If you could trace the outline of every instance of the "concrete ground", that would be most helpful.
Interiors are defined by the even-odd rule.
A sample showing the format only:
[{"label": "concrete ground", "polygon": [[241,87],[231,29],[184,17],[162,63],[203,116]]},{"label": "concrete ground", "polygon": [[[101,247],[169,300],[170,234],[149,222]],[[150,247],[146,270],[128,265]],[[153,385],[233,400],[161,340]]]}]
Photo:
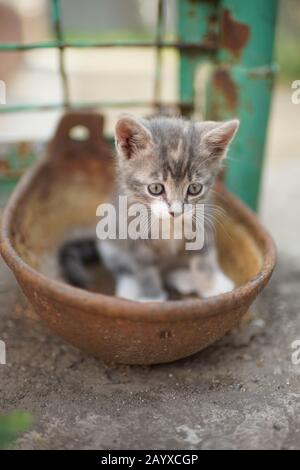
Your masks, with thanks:
[{"label": "concrete ground", "polygon": [[152,367],[131,367],[106,365],[80,352],[52,334],[35,318],[19,293],[16,283],[2,263],[0,270],[0,338],[7,343],[7,365],[0,365],[0,408],[2,414],[18,408],[30,411],[36,419],[32,429],[17,440],[16,449],[137,449],[141,448],[166,449],[300,449],[300,365],[292,365],[292,343],[300,337],[300,255],[298,242],[300,226],[299,207],[300,194],[299,177],[299,137],[296,133],[296,121],[299,130],[299,107],[291,104],[289,90],[279,90],[275,96],[270,132],[270,140],[262,201],[261,216],[278,244],[278,265],[269,285],[261,295],[242,326],[203,352],[172,364]]}]

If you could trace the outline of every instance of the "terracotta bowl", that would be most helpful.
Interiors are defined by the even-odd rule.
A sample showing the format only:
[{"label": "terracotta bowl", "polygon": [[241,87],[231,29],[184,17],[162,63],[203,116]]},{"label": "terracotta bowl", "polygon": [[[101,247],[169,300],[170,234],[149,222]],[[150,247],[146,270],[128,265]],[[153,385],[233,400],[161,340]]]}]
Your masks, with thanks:
[{"label": "terracotta bowl", "polygon": [[[47,157],[35,166],[24,176],[14,192],[3,214],[1,232],[1,250],[3,257],[14,273],[22,289],[37,313],[53,331],[77,347],[106,361],[130,364],[151,364],[169,362],[196,353],[214,342],[234,327],[269,280],[275,263],[275,248],[272,240],[252,212],[220,185],[216,189],[220,205],[228,212],[217,235],[220,264],[238,286],[233,291],[207,299],[191,298],[155,303],[145,303],[123,300],[107,294],[110,290],[105,272],[100,281],[101,293],[89,292],[66,284],[60,277],[56,259],[57,249],[64,239],[91,229],[95,232],[96,208],[110,190],[114,173],[113,159],[101,132],[103,121],[101,117],[93,114],[69,114],[64,116],[50,145]],[[74,140],[71,136],[78,125],[85,127],[88,140]]]}]

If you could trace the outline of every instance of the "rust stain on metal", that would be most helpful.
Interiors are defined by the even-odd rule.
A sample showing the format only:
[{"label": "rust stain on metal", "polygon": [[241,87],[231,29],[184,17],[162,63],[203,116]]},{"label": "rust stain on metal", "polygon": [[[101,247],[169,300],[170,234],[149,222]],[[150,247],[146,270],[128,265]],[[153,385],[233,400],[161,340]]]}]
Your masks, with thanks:
[{"label": "rust stain on metal", "polygon": [[203,38],[208,47],[210,46],[211,50],[212,53],[217,52],[219,46],[218,31],[219,22],[218,17],[216,14],[212,14],[207,17],[208,32]]},{"label": "rust stain on metal", "polygon": [[228,110],[235,110],[237,106],[238,102],[238,92],[237,88],[230,75],[228,70],[224,68],[220,68],[215,71],[213,78],[213,83],[215,88],[220,91],[225,100]]},{"label": "rust stain on metal", "polygon": [[208,17],[208,21],[209,29],[216,29],[218,26],[219,22],[218,15],[214,13]]},{"label": "rust stain on metal", "polygon": [[241,52],[247,44],[249,40],[250,34],[250,30],[248,25],[239,22],[235,20],[232,16],[230,11],[226,9],[223,13],[221,23],[221,45],[225,48],[231,51],[235,56],[239,56]]},{"label": "rust stain on metal", "polygon": [[6,175],[9,171],[9,169],[10,169],[7,161],[4,161],[0,160],[0,176]]}]

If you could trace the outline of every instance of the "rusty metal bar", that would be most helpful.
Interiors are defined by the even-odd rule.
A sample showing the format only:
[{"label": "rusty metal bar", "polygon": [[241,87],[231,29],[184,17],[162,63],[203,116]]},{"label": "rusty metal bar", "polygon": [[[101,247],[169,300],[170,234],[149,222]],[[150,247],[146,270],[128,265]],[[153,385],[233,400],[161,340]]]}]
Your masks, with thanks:
[{"label": "rusty metal bar", "polygon": [[[160,102],[152,101],[126,101],[122,102],[101,101],[97,102],[69,102],[69,110],[91,109],[104,108],[136,108],[141,107],[150,108],[158,108],[161,104]],[[20,112],[38,112],[58,110],[64,108],[64,103],[48,103],[50,104],[22,105],[17,105],[0,107],[0,114]],[[169,103],[164,103],[164,107],[168,108],[183,109],[187,111],[191,110],[193,107],[193,102],[171,102]]]},{"label": "rusty metal bar", "polygon": [[162,49],[159,45],[162,41],[162,37],[164,33],[164,7],[165,5],[164,0],[158,0],[157,22],[156,27],[156,41],[155,39],[156,47],[155,72],[154,83],[154,101],[159,103],[157,111],[160,112],[161,110],[161,80],[162,58]]},{"label": "rusty metal bar", "polygon": [[239,131],[230,149],[225,178],[226,184],[230,190],[236,194],[255,210],[258,208],[259,194],[263,167],[264,153],[269,113],[271,103],[272,89],[277,67],[273,62],[273,47],[275,30],[277,6],[277,0],[253,0],[249,2],[242,2],[238,0],[222,0],[222,7],[220,13],[220,23],[221,27],[220,46],[217,59],[218,63],[213,71],[208,93],[209,115],[211,119],[221,120],[239,116],[241,123]]},{"label": "rusty metal bar", "polygon": [[[70,97],[68,82],[68,79],[65,66],[65,48],[60,45],[58,46],[59,54],[59,66],[62,88],[64,108],[69,109]],[[51,4],[52,8],[52,22],[58,43],[61,44],[63,43],[63,31],[61,21],[61,7],[60,0],[52,0]]]},{"label": "rusty metal bar", "polygon": [[204,52],[204,53],[217,51],[218,45],[217,41],[209,39],[201,41],[192,41],[187,43],[183,41],[129,41],[101,42],[84,40],[80,41],[52,41],[26,44],[14,43],[0,43],[0,52],[24,51],[40,49],[47,49],[88,48],[157,48],[155,47],[164,48],[174,48],[180,50],[186,51]]},{"label": "rusty metal bar", "polygon": [[[211,46],[201,50],[197,49],[187,48],[180,50],[179,77],[179,86],[180,102],[194,102],[195,94],[195,79],[197,70],[200,64],[213,57],[218,48],[218,37],[216,33],[217,17],[217,0],[177,0],[178,22],[177,28],[179,41],[191,45],[197,42],[207,44]],[[186,114],[187,108],[181,110],[182,114]],[[188,112],[188,116],[191,116],[191,108]]]}]

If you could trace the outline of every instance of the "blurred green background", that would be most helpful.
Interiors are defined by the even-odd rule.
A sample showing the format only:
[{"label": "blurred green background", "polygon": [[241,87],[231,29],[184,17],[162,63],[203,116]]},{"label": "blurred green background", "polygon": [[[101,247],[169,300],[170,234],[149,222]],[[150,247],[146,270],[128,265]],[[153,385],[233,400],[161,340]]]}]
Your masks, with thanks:
[{"label": "blurred green background", "polygon": [[280,0],[275,48],[275,57],[280,66],[279,77],[279,81],[286,85],[293,81],[300,78],[300,0]]}]

